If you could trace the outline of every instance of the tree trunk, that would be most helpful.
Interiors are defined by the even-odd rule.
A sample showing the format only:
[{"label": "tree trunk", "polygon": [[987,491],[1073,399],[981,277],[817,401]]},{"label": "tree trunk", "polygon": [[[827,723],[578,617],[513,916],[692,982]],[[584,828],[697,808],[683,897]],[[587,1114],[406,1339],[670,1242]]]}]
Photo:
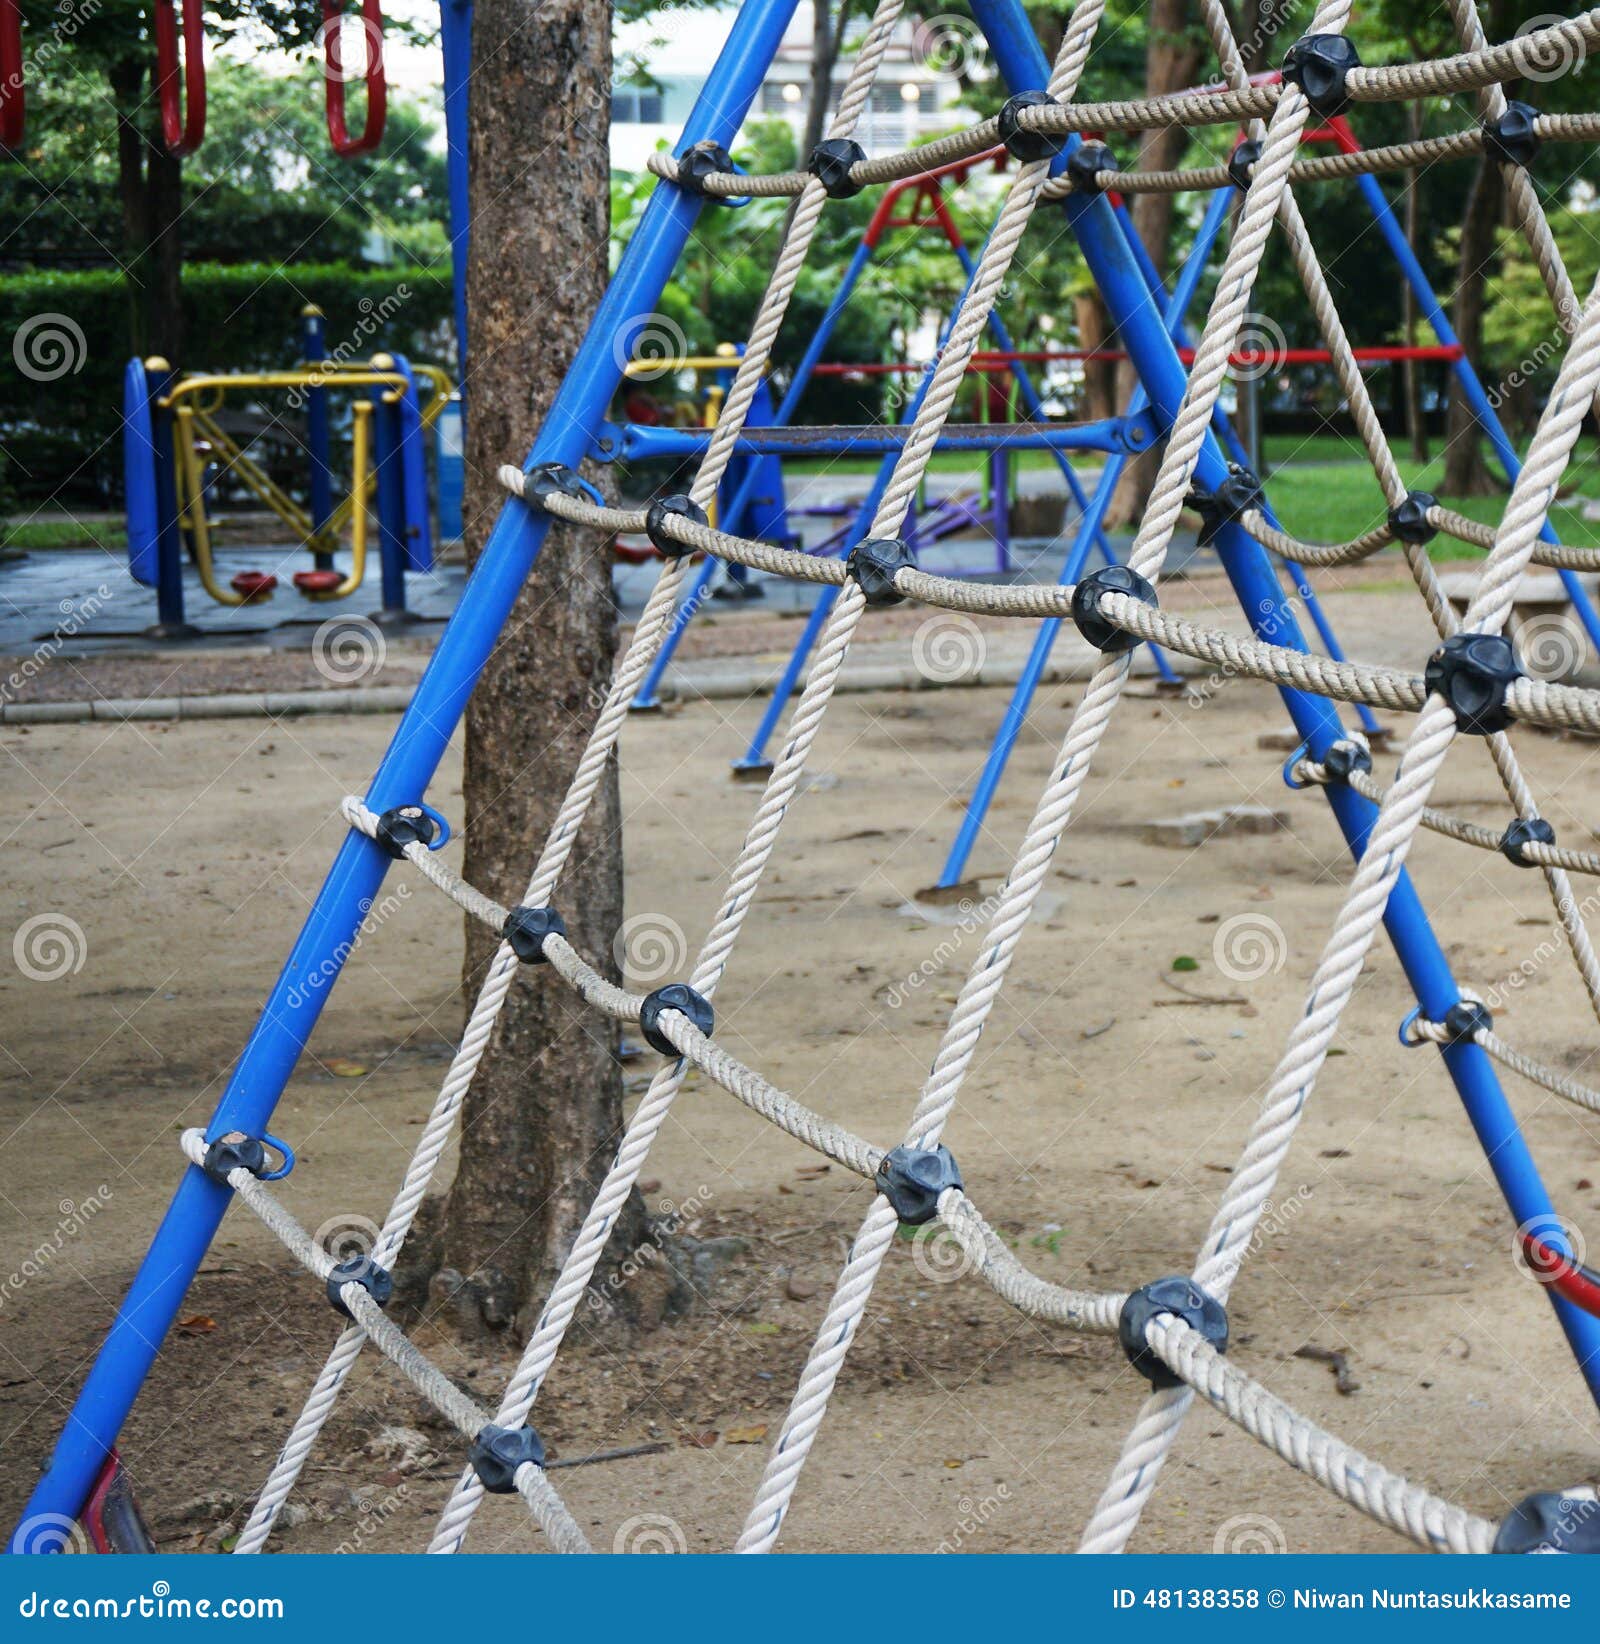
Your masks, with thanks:
[{"label": "tree trunk", "polygon": [[181,237],[182,197],[181,162],[165,151],[158,117],[140,104],[148,66],[141,57],[113,62],[107,73],[117,117],[118,178],[130,339],[135,354],[164,356],[173,366],[183,365],[183,323],[181,293],[182,255]]},{"label": "tree trunk", "polygon": [[813,37],[810,92],[806,123],[798,153],[798,163],[804,169],[810,156],[823,137],[831,100],[832,77],[849,8],[849,0],[839,0],[836,22],[827,0],[815,0],[813,15]]},{"label": "tree trunk", "polygon": [[[1191,86],[1201,58],[1196,39],[1187,31],[1188,0],[1153,0],[1149,7],[1146,70],[1146,94],[1154,97]],[[1151,192],[1134,195],[1130,208],[1134,226],[1156,269],[1166,271],[1176,196]],[[1148,451],[1128,462],[1106,512],[1106,526],[1124,530],[1141,516],[1157,471],[1156,452]],[[1142,132],[1136,169],[1171,169],[1179,163],[1190,138],[1185,129],[1168,127]],[[1118,403],[1126,406],[1137,380],[1131,364],[1124,364],[1118,371]]]},{"label": "tree trunk", "polygon": [[[1460,237],[1460,276],[1453,316],[1454,329],[1469,361],[1481,362],[1482,324],[1486,303],[1487,275],[1495,256],[1497,227],[1501,216],[1504,190],[1499,164],[1485,155],[1479,161],[1467,202]],[[1442,489],[1446,496],[1495,495],[1500,489],[1483,459],[1481,436],[1471,409],[1453,378],[1446,426],[1446,443]]]},{"label": "tree trunk", "polygon": [[[466,479],[469,558],[475,558],[503,501],[496,467],[525,455],[601,296],[607,277],[611,6],[604,0],[478,0],[475,12],[475,72],[469,141],[473,227],[467,286],[472,344],[467,396]],[[458,1170],[445,1202],[430,1219],[431,1299],[441,1319],[464,1331],[506,1328],[541,1302],[616,1151],[623,1119],[617,1025],[576,998],[545,966],[520,968],[464,1108]],[[471,701],[465,749],[466,877],[510,906],[520,900],[605,694],[617,646],[610,545],[602,533],[554,527]],[[615,979],[612,944],[623,914],[620,812],[614,761],[594,800],[554,899],[579,950]],[[497,941],[469,921],[464,969],[465,994],[474,998]],[[619,1221],[618,1235],[630,1250],[646,1229],[637,1193]]]},{"label": "tree trunk", "polygon": [[[1085,360],[1083,364],[1084,380],[1084,414],[1091,420],[1105,420],[1117,415],[1115,362],[1108,360]],[[1075,316],[1078,346],[1086,350],[1108,349],[1108,316],[1097,291],[1080,293],[1074,298]]]}]

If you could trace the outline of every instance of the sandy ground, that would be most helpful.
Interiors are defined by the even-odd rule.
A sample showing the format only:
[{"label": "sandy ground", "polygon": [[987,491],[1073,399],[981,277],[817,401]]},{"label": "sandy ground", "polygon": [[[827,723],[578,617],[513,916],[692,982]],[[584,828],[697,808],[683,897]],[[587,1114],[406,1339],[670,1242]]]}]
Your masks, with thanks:
[{"label": "sandy ground", "polygon": [[[364,784],[392,724],[387,718],[14,728],[5,732],[3,921],[16,946],[0,968],[0,1512],[19,1508],[178,1172],[177,1132],[204,1119],[338,839],[337,799]],[[947,1132],[974,1198],[1035,1270],[1060,1281],[1124,1288],[1188,1266],[1302,996],[1350,867],[1320,796],[1288,793],[1258,736],[1285,723],[1270,691],[1230,682],[1190,704],[1138,694],[1124,704]],[[1512,1228],[1438,1058],[1395,1041],[1410,996],[1394,958],[1379,948],[1315,1095],[1232,1309],[1236,1360],[1372,1456],[1493,1517],[1527,1490],[1591,1480],[1600,1468],[1595,1413],[1543,1297],[1512,1261]],[[813,1106],[883,1143],[898,1138],[978,935],[971,908],[919,915],[1005,697],[972,689],[838,700],[719,1001],[719,1030],[733,1050]],[[558,1459],[651,1443],[663,1451],[553,1474],[598,1545],[730,1546],[868,1192],[692,1077],[645,1172],[660,1203],[686,1209],[697,1237],[743,1240],[698,1312],[630,1344],[587,1324],[564,1351],[537,1420]],[[1070,1550],[1142,1395],[1117,1349],[1018,1319],[972,1278],[948,1278],[948,1249],[893,1251],[785,1529],[786,1550]],[[336,1332],[325,1301],[244,1211],[232,1214],[125,1433],[123,1452],[164,1549],[217,1547],[236,1525]],[[382,1217],[458,1029],[459,918],[408,872],[395,873],[383,921],[349,967],[273,1126],[300,1151],[283,1197],[312,1229]],[[629,915],[680,951],[700,938],[756,798],[724,777],[757,705],[705,702],[628,726],[624,750]],[[420,1550],[460,1455],[410,1392],[375,1358],[359,1370],[305,1477],[283,1550]],[[1530,975],[1498,1022],[1511,1040],[1593,1078],[1594,1027],[1553,931],[1540,877],[1428,835],[1413,862],[1458,976],[1482,990],[1526,965]],[[1204,1409],[1191,1416],[1135,1544],[1141,1550],[1402,1548]],[[1600,1227],[1600,1123],[1520,1084],[1509,1090],[1561,1205],[1581,1226]],[[1020,836],[1076,691],[1043,693],[973,864],[987,893]],[[1564,842],[1588,841],[1600,788],[1594,744],[1519,734],[1536,787]],[[1145,842],[1149,820],[1235,803],[1281,810],[1285,828],[1179,850]],[[1340,614],[1368,657],[1421,654],[1409,603],[1349,595]],[[1481,747],[1454,751],[1440,801],[1497,826],[1506,812]],[[539,1548],[515,1503],[490,1501],[472,1536],[476,1550]],[[472,1363],[430,1344],[489,1401],[514,1353]],[[457,811],[460,768],[452,757],[431,797]],[[1325,1358],[1297,1356],[1305,1348],[1347,1356],[1344,1392]]]}]

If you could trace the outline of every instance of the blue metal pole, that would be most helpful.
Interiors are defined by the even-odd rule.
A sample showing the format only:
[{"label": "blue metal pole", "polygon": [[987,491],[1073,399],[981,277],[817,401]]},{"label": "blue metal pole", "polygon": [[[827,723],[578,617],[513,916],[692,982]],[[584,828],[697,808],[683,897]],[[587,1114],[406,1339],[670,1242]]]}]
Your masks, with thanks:
[{"label": "blue metal pole", "polygon": [[[1441,306],[1433,288],[1378,182],[1368,173],[1355,179],[1390,249],[1399,264],[1423,314],[1441,345],[1459,347],[1459,340]],[[1464,354],[1451,362],[1451,369],[1478,426],[1488,440],[1506,477],[1514,483],[1522,465],[1473,367]],[[1592,644],[1600,650],[1600,617],[1576,573],[1561,568],[1557,574]],[[1542,540],[1554,544],[1559,540],[1548,519],[1541,532]]]},{"label": "blue metal pole", "polygon": [[[1123,450],[1123,418],[1117,417],[1070,425],[1021,425],[1026,431],[1000,424],[949,424],[934,447],[941,452],[989,452],[995,450],[1092,451],[1110,454]],[[871,425],[791,428],[770,425],[741,432],[735,446],[740,455],[775,455],[793,457],[849,455],[898,456],[906,440],[891,429]],[[699,457],[711,441],[711,430],[628,423],[610,426],[621,456],[634,459]]]},{"label": "blue metal pole", "polygon": [[373,406],[374,466],[381,576],[381,609],[373,615],[378,622],[403,623],[410,617],[406,609],[404,520],[405,516],[405,494],[400,443],[399,406],[387,402],[387,392],[380,386],[369,390]]},{"label": "blue metal pole", "polygon": [[[1069,195],[1064,208],[1087,263],[1161,421],[1171,424],[1186,389],[1185,373],[1164,325],[1153,323],[1148,288],[1105,199]],[[1488,1057],[1477,1045],[1469,1043],[1443,1049],[1444,1060],[1516,1224],[1558,1225],[1551,1201]],[[1402,872],[1389,898],[1383,922],[1424,1013],[1436,1020],[1462,997],[1407,873]],[[1218,550],[1245,615],[1257,633],[1275,643],[1305,649],[1303,636],[1264,551],[1234,523],[1219,532]],[[1016,0],[971,0],[972,13],[992,46],[1001,74],[1013,91],[1045,85],[1049,69],[1034,33]],[[1550,1291],[1550,1299],[1593,1398],[1600,1404],[1600,1322]],[[1281,695],[1314,760],[1343,734],[1338,717],[1328,701],[1285,688]],[[1345,786],[1323,789],[1354,855],[1360,857],[1376,814],[1374,806]],[[1215,487],[1226,473],[1217,442],[1208,436],[1195,471],[1202,484]]]},{"label": "blue metal pole", "polygon": [[447,169],[454,314],[457,346],[457,374],[464,402],[467,374],[467,330],[466,285],[470,238],[468,139],[469,92],[471,70],[472,0],[441,0],[441,35],[444,106],[447,142]]},{"label": "blue metal pole", "polygon": [[[313,541],[323,536],[333,509],[332,488],[330,418],[327,389],[319,385],[310,388],[306,395],[307,443],[309,463],[309,509]],[[326,362],[325,324],[322,309],[309,304],[302,312],[302,358],[308,365]],[[313,550],[313,563],[317,569],[332,569],[334,556],[329,552]]]},{"label": "blue metal pole", "polygon": [[[1043,619],[936,885],[947,889],[960,883],[985,818],[1021,730],[1061,626],[1061,618]],[[1199,232],[1164,308],[1162,322],[1175,335],[1179,335],[1231,203],[1225,191],[1216,191],[1208,205]],[[1076,538],[1063,564],[1059,582],[1064,585],[1079,578],[1091,545],[1097,542],[1107,563],[1117,563],[1102,530],[1103,518],[1129,459],[1125,454],[1112,458],[1101,475],[1093,501],[1085,507]],[[1148,400],[1141,385],[1136,386],[1128,404],[1130,416],[1143,410]],[[1162,665],[1166,658],[1152,645],[1152,653]],[[1167,664],[1163,677],[1176,678]]]},{"label": "blue metal pole", "polygon": [[154,450],[154,466],[158,524],[157,589],[158,612],[157,633],[165,637],[181,637],[194,631],[185,620],[182,534],[179,526],[176,477],[175,418],[170,408],[163,409],[159,402],[169,391],[179,373],[169,368],[150,372],[150,411]]},{"label": "blue metal pole", "polygon": [[[111,1328],[20,1523],[48,1514],[78,1515],[231,1199],[230,1191],[189,1166]],[[378,813],[422,797],[542,545],[549,517],[514,500],[506,503],[367,793],[366,803]],[[208,1127],[207,1136],[263,1132],[376,894],[391,859],[365,835],[352,831],[343,843]],[[656,307],[697,215],[700,202],[671,184],[656,189],[546,419],[527,463],[581,463],[621,381],[614,340],[629,322]],[[794,12],[794,0],[747,0],[686,124],[684,141],[733,142]]]}]

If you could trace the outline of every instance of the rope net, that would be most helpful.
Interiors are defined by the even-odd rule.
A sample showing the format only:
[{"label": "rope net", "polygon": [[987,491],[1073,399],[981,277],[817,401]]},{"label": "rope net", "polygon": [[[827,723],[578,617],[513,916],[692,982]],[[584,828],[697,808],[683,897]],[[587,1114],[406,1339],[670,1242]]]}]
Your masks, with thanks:
[{"label": "rope net", "polygon": [[[718,423],[680,510],[604,507],[569,471],[501,470],[514,503],[599,532],[650,530],[667,554],[519,907],[510,910],[462,881],[434,852],[421,808],[378,816],[353,797],[343,815],[502,939],[370,1259],[336,1265],[246,1164],[231,1165],[198,1130],[181,1139],[187,1157],[221,1175],[349,1317],[273,1467],[235,1551],[260,1552],[363,1346],[381,1351],[463,1436],[471,1455],[443,1505],[429,1551],[460,1551],[486,1489],[519,1495],[556,1550],[589,1551],[587,1539],[551,1484],[528,1421],[613,1227],[690,1070],[874,1188],[737,1542],[743,1553],[773,1548],[900,1221],[938,1219],[981,1279],[1018,1310],[1067,1330],[1117,1335],[1153,1384],[1082,1538],[1082,1551],[1120,1551],[1132,1535],[1195,1396],[1359,1511],[1430,1549],[1482,1553],[1496,1546],[1498,1526],[1383,1468],[1275,1397],[1225,1355],[1225,1307],[1418,828],[1498,852],[1543,876],[1590,1003],[1600,1018],[1600,968],[1568,874],[1600,872],[1600,856],[1556,847],[1504,730],[1513,721],[1600,734],[1600,693],[1504,672],[1491,716],[1464,714],[1448,673],[1339,662],[1162,613],[1155,593],[1191,487],[1270,235],[1284,235],[1373,468],[1391,523],[1348,544],[1308,545],[1284,534],[1248,487],[1226,517],[1274,552],[1319,565],[1348,563],[1397,542],[1448,656],[1499,641],[1529,563],[1600,570],[1600,552],[1563,548],[1546,528],[1548,511],[1600,382],[1600,295],[1579,303],[1523,163],[1501,157],[1510,205],[1570,343],[1499,525],[1482,528],[1406,488],[1324,277],[1294,186],[1492,149],[1508,109],[1502,81],[1576,62],[1600,44],[1600,7],[1491,47],[1472,0],[1448,0],[1461,50],[1442,60],[1347,71],[1343,93],[1353,103],[1472,93],[1479,121],[1457,135],[1324,160],[1298,158],[1313,107],[1294,75],[1251,83],[1219,0],[1199,0],[1222,83],[1192,94],[1107,104],[1076,101],[1105,0],[1078,0],[1041,101],[1015,112],[1007,145],[1025,159],[1010,175],[990,233],[913,411],[863,545],[844,564],[725,533],[703,521],[736,447],[830,192],[817,174],[704,174],[693,184],[700,194],[796,196],[779,255]],[[1289,763],[1297,784],[1349,785],[1375,808],[1369,837],[1322,952],[1308,996],[1188,1277],[1125,1293],[1069,1289],[1030,1272],[986,1221],[940,1143],[1040,891],[1128,679],[1132,641],[1146,639],[1237,675],[1416,716],[1387,786],[1372,776],[1372,751],[1357,737]],[[770,860],[863,611],[894,598],[985,615],[1097,622],[1101,659],[1076,707],[904,1131],[887,1145],[857,1136],[774,1085],[716,1041],[711,1004]],[[1033,211],[1084,190],[1214,189],[1233,182],[1243,190],[1224,265],[1127,565],[1133,579],[1117,586],[1005,586],[939,577],[877,550],[896,542]],[[612,983],[569,942],[554,906],[561,875],[639,684],[667,634],[693,552],[840,589],[793,717],[687,985],[642,997]],[[383,1288],[445,1149],[518,965],[541,960],[575,993],[667,1053],[629,1120],[620,1146],[497,1406],[467,1397],[382,1312]],[[1242,179],[1219,167],[1155,174],[1059,165],[1066,134],[1244,122],[1254,157]],[[1504,834],[1458,822],[1427,804],[1446,755],[1462,730],[1481,732],[1515,818]],[[1412,1042],[1475,1043],[1507,1067],[1593,1112],[1600,1096],[1511,1048],[1467,999],[1464,1018],[1408,1023]],[[852,162],[851,189],[911,177],[989,149],[1006,134],[1002,118],[906,152]],[[850,140],[901,14],[902,0],[880,0],[827,134]],[[1476,587],[1460,621],[1441,591],[1425,543],[1441,530],[1484,552]],[[1539,116],[1539,139],[1594,141],[1600,116]],[[1339,43],[1349,0],[1322,0],[1309,33]],[[650,162],[667,187],[680,185],[683,155]]]}]

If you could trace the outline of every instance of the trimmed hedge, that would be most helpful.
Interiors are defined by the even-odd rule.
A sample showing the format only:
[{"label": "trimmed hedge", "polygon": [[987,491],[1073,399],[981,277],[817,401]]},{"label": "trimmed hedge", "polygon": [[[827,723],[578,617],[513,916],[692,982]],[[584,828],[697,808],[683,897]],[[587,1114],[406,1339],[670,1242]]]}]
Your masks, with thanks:
[{"label": "trimmed hedge", "polygon": [[[120,420],[122,372],[131,353],[128,293],[119,270],[81,271],[31,271],[0,276],[0,348],[12,357],[0,374],[0,442],[9,486],[21,499],[113,503],[121,496]],[[452,364],[450,270],[343,265],[195,264],[183,270],[187,358],[174,363],[187,370],[227,371],[284,368],[297,358],[301,309],[309,302],[323,308],[329,351],[359,359],[387,349],[430,363]],[[81,364],[48,382],[31,378],[19,367],[31,356],[46,371],[57,369],[65,356],[43,352],[52,336]]]}]

